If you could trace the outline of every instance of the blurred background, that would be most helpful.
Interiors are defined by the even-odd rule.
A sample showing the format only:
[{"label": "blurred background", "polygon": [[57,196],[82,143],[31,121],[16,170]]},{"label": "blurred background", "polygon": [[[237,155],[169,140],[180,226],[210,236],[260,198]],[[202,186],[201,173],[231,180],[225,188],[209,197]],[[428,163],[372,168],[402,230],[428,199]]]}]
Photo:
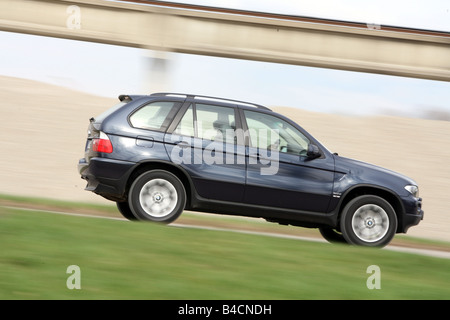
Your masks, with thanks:
[{"label": "blurred background", "polygon": [[[119,94],[147,94],[157,91],[191,93],[249,101],[265,105],[295,120],[335,153],[385,167],[409,176],[418,182],[424,202],[425,218],[419,226],[412,228],[408,234],[431,239],[450,240],[450,195],[450,83],[446,81],[321,68],[283,63],[257,61],[195,54],[116,45],[35,35],[31,21],[24,33],[2,28],[0,32],[0,150],[0,193],[94,203],[110,203],[85,190],[77,171],[78,159],[83,157],[89,119],[115,104]],[[180,1],[180,3],[361,23],[374,30],[386,25],[406,28],[437,31],[441,33],[443,46],[449,46],[450,8],[448,1],[378,1],[369,3],[358,1],[306,1],[260,1],[252,0],[230,1]],[[83,22],[83,12],[69,9],[70,2],[61,1],[68,10],[61,13],[62,24],[74,33],[93,22]],[[94,1],[100,5],[120,6],[121,1]],[[18,12],[13,4],[10,0],[10,12]],[[136,1],[135,6],[146,6],[145,1]],[[434,59],[424,54],[423,59]],[[2,17],[9,14],[3,9]]]}]

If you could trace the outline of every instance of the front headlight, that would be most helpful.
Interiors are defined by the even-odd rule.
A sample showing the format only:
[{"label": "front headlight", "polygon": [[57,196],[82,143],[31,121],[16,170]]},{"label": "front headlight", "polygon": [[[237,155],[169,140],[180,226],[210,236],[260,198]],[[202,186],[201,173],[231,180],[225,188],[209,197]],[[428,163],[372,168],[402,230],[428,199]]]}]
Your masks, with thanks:
[{"label": "front headlight", "polygon": [[409,185],[405,186],[405,189],[409,192],[415,197],[418,197],[419,195],[419,190],[418,186],[414,185]]}]

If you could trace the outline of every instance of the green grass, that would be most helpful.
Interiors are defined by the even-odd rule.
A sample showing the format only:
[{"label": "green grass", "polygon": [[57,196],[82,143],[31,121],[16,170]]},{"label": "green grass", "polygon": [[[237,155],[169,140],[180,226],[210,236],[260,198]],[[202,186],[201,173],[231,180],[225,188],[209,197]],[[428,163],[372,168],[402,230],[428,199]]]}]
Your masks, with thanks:
[{"label": "green grass", "polygon": [[[234,229],[243,229],[257,231],[277,233],[311,237],[317,237],[322,238],[317,229],[313,229],[279,225],[275,223],[269,223],[262,219],[255,219],[236,216],[201,213],[199,214],[185,211],[176,222],[179,223],[203,225],[213,225],[218,227]],[[110,202],[107,204],[100,204],[84,203],[42,198],[37,198],[13,195],[0,194],[0,205],[9,206],[27,207],[35,209],[58,211],[122,218],[114,202]],[[397,234],[391,244],[403,246],[424,248],[448,251],[450,250],[450,243],[446,241],[413,237],[409,235]]]},{"label": "green grass", "polygon": [[82,211],[95,211],[99,213],[106,214],[117,214],[118,211],[114,202],[110,202],[109,205],[86,203],[75,202],[53,199],[22,196],[16,195],[0,194],[0,206],[2,203],[7,204],[9,202],[18,205],[26,205],[34,207],[45,207],[54,210]]},{"label": "green grass", "polygon": [[[0,208],[0,299],[450,299],[450,260],[375,249],[335,245],[228,232],[181,228],[153,224],[69,216]],[[69,276],[66,272],[68,265],[78,265],[81,270],[81,290],[69,290],[66,286],[66,281]],[[365,284],[369,275],[366,271],[369,265],[378,265],[381,270],[381,289],[369,290]]]}]

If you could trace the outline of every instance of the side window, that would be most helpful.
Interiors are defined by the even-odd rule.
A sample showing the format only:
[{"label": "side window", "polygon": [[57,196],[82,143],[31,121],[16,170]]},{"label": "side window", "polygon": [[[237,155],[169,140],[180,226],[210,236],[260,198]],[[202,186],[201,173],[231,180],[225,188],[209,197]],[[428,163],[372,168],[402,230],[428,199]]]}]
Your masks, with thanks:
[{"label": "side window", "polygon": [[308,145],[310,141],[296,128],[284,120],[274,116],[257,112],[245,110],[244,112],[247,124],[249,130],[248,135],[250,139],[251,146],[259,148],[300,155],[306,155]]},{"label": "side window", "polygon": [[215,141],[221,141],[229,143],[235,143],[235,117],[234,108],[202,104],[196,104],[196,121],[198,137],[203,139]]},{"label": "side window", "polygon": [[172,102],[155,102],[144,106],[135,112],[130,116],[130,121],[133,127],[145,129],[163,131],[166,129],[163,125],[165,126],[167,117],[170,112],[174,107],[176,103]]},{"label": "side window", "polygon": [[174,131],[175,134],[194,137],[194,124],[193,109],[192,104],[186,111],[184,115]]}]

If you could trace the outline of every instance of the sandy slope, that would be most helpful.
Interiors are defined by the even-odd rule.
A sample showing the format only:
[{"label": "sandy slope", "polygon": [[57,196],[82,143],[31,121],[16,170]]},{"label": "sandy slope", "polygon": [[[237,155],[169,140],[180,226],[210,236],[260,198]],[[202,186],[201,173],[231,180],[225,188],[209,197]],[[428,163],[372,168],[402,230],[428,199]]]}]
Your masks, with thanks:
[{"label": "sandy slope", "polygon": [[[0,111],[2,123],[0,127],[0,193],[4,193],[100,203],[107,201],[89,192],[84,191],[85,182],[80,179],[76,169],[78,161],[83,155],[88,119],[100,113],[118,101],[116,97],[109,99],[94,96],[59,87],[28,80],[6,77],[0,77]],[[429,238],[449,240],[450,215],[446,212],[450,205],[450,122],[392,117],[351,117],[309,112],[293,108],[277,107],[273,110],[291,117],[326,145],[329,149],[342,155],[377,164],[410,176],[418,182],[421,188],[420,193],[424,199],[425,219],[418,227],[411,228],[408,234]]]}]

